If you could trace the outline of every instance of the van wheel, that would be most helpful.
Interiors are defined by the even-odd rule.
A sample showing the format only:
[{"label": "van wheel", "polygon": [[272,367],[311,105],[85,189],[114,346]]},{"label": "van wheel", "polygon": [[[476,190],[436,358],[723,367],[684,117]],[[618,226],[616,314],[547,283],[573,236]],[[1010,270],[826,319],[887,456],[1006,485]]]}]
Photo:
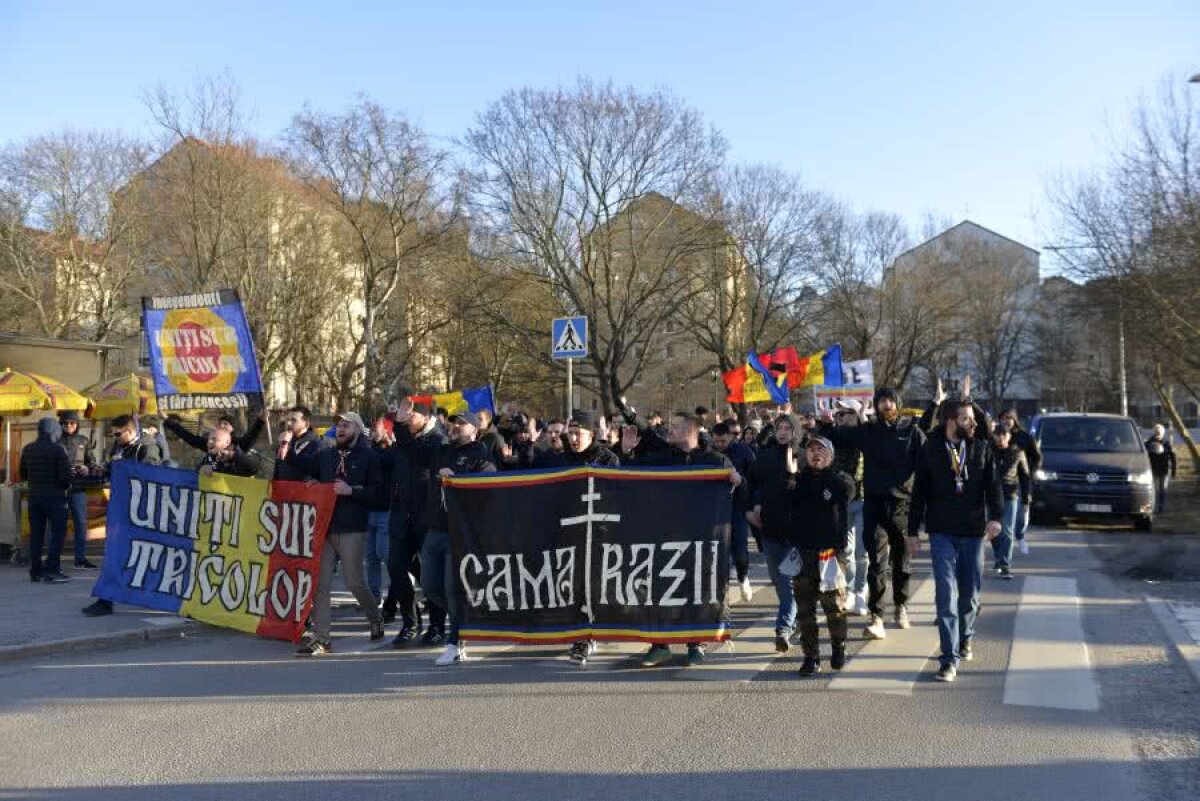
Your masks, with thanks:
[{"label": "van wheel", "polygon": [[1138,516],[1134,518],[1134,526],[1136,530],[1147,532],[1152,530],[1152,517],[1148,516]]}]

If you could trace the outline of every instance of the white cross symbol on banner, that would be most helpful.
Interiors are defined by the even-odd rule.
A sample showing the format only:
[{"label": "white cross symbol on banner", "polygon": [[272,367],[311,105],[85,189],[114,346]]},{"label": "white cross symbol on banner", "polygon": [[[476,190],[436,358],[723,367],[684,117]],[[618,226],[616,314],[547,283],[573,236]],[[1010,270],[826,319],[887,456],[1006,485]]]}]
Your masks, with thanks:
[{"label": "white cross symbol on banner", "polygon": [[588,491],[580,497],[587,505],[587,512],[583,515],[560,519],[560,526],[565,527],[586,522],[585,570],[585,588],[584,593],[586,601],[586,610],[590,624],[594,622],[594,615],[592,607],[591,572],[591,564],[593,529],[593,522],[620,522],[620,515],[598,513],[594,511],[594,502],[601,499],[601,495],[594,490],[595,477],[589,476],[588,481]]}]

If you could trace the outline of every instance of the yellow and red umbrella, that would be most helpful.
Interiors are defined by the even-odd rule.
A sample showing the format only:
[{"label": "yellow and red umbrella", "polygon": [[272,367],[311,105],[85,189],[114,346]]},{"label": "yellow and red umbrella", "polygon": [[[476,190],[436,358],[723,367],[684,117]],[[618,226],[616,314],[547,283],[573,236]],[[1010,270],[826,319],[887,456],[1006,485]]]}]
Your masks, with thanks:
[{"label": "yellow and red umbrella", "polygon": [[19,372],[6,368],[0,375],[0,415],[23,414],[40,410],[52,410],[57,411],[68,410],[83,411],[88,405],[87,398],[59,382],[36,374]]},{"label": "yellow and red umbrella", "polygon": [[133,374],[99,382],[84,389],[81,393],[88,401],[87,417],[99,420],[110,419],[123,415],[145,415],[157,413],[157,404],[153,381],[149,376]]}]

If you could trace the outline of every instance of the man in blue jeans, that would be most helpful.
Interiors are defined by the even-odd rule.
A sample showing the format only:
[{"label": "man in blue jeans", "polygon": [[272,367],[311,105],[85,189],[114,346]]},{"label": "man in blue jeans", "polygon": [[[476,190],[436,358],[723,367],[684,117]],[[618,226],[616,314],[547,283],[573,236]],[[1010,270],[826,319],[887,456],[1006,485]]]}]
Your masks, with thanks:
[{"label": "man in blue jeans", "polygon": [[81,479],[86,479],[96,465],[96,461],[91,452],[91,444],[88,438],[79,432],[79,413],[73,410],[60,412],[58,416],[62,429],[62,437],[60,442],[67,452],[72,471],[73,479],[67,498],[69,518],[73,528],[74,546],[74,567],[78,570],[94,570],[97,566],[89,561],[86,554],[87,536],[86,490],[88,485]]},{"label": "man in blue jeans", "polygon": [[[730,551],[742,600],[747,603],[751,598],[753,591],[748,575],[749,565],[749,523],[746,516],[750,498],[748,483],[743,482],[733,493],[731,502],[733,507],[731,517]],[[725,456],[741,476],[750,476],[757,458],[754,451],[735,437],[730,422],[723,421],[713,425],[712,436],[714,448]]]},{"label": "man in blue jeans", "polygon": [[[968,400],[944,402],[939,411],[940,426],[932,432],[918,454],[910,510],[906,543],[910,558],[919,553],[919,532],[923,523],[930,540],[941,654],[936,679],[942,682],[954,682],[960,662],[973,659],[972,640],[979,610],[984,540],[992,541],[1000,532],[1004,504],[999,475],[995,469],[994,452],[987,437],[988,421]],[[984,430],[982,436],[974,436],[980,424]]]},{"label": "man in blue jeans", "polygon": [[[749,479],[752,495],[751,508],[747,513],[747,519],[760,533],[769,576],[778,598],[778,608],[775,627],[775,644],[777,652],[784,653],[791,649],[790,638],[794,631],[797,607],[791,584],[791,577],[780,574],[779,566],[792,548],[788,543],[791,500],[787,485],[787,452],[794,449],[795,422],[791,416],[784,414],[775,421],[774,439],[760,448]],[[803,458],[794,453],[795,461],[800,464]]]},{"label": "man in blue jeans", "polygon": [[[848,517],[851,530],[845,554],[848,601],[852,605],[846,610],[850,614],[865,616],[868,612],[867,586],[869,563],[864,527],[863,463],[862,451],[852,446],[844,446],[837,449],[835,457],[835,467],[853,478],[856,486],[855,494],[848,504]],[[846,428],[856,427],[862,424],[862,403],[855,399],[842,399],[836,403],[833,414],[835,426]]]}]

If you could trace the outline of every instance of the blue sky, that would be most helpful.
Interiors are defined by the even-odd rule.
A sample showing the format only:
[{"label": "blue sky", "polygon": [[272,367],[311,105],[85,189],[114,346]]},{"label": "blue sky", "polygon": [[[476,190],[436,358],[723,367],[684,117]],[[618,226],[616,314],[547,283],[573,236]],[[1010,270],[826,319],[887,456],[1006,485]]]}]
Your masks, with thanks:
[{"label": "blue sky", "polygon": [[733,160],[774,162],[801,173],[809,183],[860,208],[899,212],[916,227],[926,213],[978,222],[1036,247],[1054,241],[1043,192],[1048,176],[1096,165],[1139,94],[1155,91],[1161,81],[1200,72],[1200,3],[1195,0],[1117,0],[967,3],[878,0],[846,4],[803,2],[495,2],[342,4],[302,2],[0,2],[0,143],[63,127],[150,130],[140,93],[157,82],[184,89],[199,76],[228,72],[240,84],[259,136],[273,137],[304,103],[335,111],[363,92],[389,107],[404,111],[436,135],[453,139],[491,101],[511,87],[569,84],[580,74],[645,88],[669,87],[702,111],[731,140]]}]

